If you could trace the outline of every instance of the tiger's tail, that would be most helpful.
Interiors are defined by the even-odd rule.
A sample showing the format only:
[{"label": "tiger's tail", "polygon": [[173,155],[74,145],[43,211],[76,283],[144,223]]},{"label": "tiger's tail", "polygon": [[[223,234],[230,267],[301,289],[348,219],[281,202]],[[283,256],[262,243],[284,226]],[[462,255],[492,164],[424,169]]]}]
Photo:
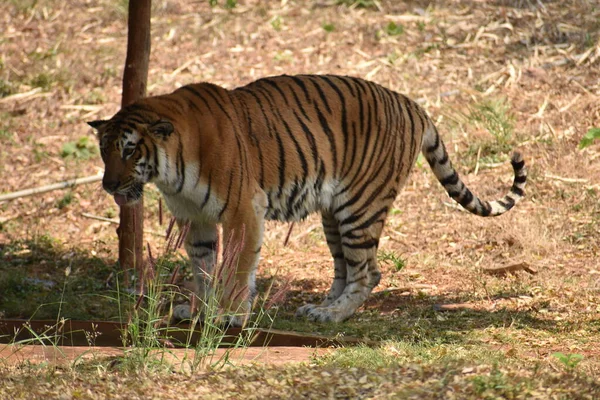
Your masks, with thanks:
[{"label": "tiger's tail", "polygon": [[444,144],[433,122],[429,120],[423,140],[422,151],[436,177],[445,189],[450,197],[471,213],[481,216],[498,216],[509,210],[524,197],[524,189],[526,185],[527,173],[522,155],[518,152],[514,152],[511,158],[511,162],[514,172],[514,180],[509,192],[503,198],[492,201],[482,201],[467,188],[452,165]]}]

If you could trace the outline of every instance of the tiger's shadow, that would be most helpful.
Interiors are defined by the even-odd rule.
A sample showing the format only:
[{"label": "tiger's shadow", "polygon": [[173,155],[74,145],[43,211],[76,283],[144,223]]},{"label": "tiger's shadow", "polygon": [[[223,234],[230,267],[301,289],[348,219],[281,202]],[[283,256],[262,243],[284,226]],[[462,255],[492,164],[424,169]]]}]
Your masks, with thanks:
[{"label": "tiger's shadow", "polygon": [[[501,293],[491,298],[481,299],[466,293],[451,293],[432,296],[416,290],[386,290],[374,292],[356,314],[342,323],[315,323],[294,316],[296,308],[308,302],[319,303],[325,290],[320,280],[303,279],[295,282],[294,287],[286,292],[284,301],[280,301],[273,328],[277,328],[332,335],[341,333],[351,336],[366,337],[377,340],[396,339],[405,339],[418,340],[423,339],[440,340],[444,342],[461,342],[467,340],[467,334],[492,328],[506,328],[528,330],[540,330],[550,333],[564,333],[569,326],[553,319],[544,310],[544,304],[533,301],[524,305],[520,300],[527,293]],[[262,284],[266,284],[266,280],[262,280]]]}]

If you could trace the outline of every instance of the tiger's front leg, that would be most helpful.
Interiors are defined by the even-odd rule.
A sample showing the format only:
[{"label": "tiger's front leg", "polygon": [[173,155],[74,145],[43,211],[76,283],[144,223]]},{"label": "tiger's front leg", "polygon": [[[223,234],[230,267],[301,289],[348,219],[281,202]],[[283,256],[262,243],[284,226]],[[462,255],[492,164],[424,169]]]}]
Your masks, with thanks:
[{"label": "tiger's front leg", "polygon": [[[197,304],[200,312],[204,310],[205,306],[210,302],[209,296],[211,295],[212,277],[216,260],[216,251],[218,238],[216,224],[206,223],[202,223],[194,221],[190,225],[185,241],[185,248],[191,263],[195,286],[195,294],[198,300]],[[182,320],[191,319],[193,315],[190,305],[186,304],[176,305],[173,311],[173,315],[176,320]]]},{"label": "tiger's front leg", "polygon": [[241,242],[242,246],[238,254],[231,254],[238,262],[224,263],[224,267],[220,274],[219,291],[223,292],[222,307],[229,313],[229,325],[234,326],[244,326],[250,315],[253,297],[256,291],[255,286],[256,272],[263,240],[264,224],[264,219],[267,201],[266,196],[262,190],[257,190],[251,201],[246,204],[241,204],[238,210],[225,217],[223,223],[224,261],[227,253],[236,251]]}]

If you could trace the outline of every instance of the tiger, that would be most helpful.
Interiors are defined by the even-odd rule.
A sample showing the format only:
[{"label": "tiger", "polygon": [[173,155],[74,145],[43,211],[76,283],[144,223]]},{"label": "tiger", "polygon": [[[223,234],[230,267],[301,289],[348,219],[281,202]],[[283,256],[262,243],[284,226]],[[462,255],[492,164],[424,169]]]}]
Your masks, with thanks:
[{"label": "tiger", "polygon": [[[224,289],[223,307],[235,314],[229,322],[233,326],[242,326],[247,323],[256,289],[256,277],[266,220],[298,221],[315,212],[320,212],[325,238],[333,260],[333,281],[321,304],[305,304],[297,309],[296,316],[317,322],[341,322],[352,316],[382,279],[377,260],[377,249],[387,215],[421,151],[438,181],[451,198],[472,214],[484,217],[503,215],[523,198],[527,177],[524,159],[518,151],[510,157],[515,178],[508,193],[498,200],[484,202],[464,184],[450,161],[447,150],[433,121],[419,104],[406,96],[361,78],[332,75],[282,75],[262,78],[231,90],[206,82],[182,86],[171,93],[143,98],[123,108],[109,119],[87,122],[98,134],[101,157],[105,166],[102,185],[120,207],[139,201],[146,183],[155,183],[174,218],[189,224],[184,246],[192,266],[196,294],[201,300],[210,297],[210,281],[215,269],[218,224],[222,225],[223,237],[243,241],[230,286],[243,290]],[[176,307],[175,314],[180,319],[191,318],[190,306]]]}]

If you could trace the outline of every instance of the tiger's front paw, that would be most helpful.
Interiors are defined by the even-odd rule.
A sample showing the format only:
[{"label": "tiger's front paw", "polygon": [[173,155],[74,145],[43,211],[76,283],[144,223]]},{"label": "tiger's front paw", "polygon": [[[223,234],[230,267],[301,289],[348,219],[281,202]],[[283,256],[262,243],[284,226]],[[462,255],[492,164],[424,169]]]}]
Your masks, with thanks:
[{"label": "tiger's front paw", "polygon": [[307,304],[297,309],[296,317],[305,317],[309,320],[315,322],[342,322],[353,314],[346,315],[346,313],[342,313],[339,309],[331,307],[324,307],[312,304]]},{"label": "tiger's front paw", "polygon": [[193,316],[193,315],[191,311],[191,306],[187,303],[183,303],[185,304],[180,304],[175,306],[173,309],[172,320],[176,322],[181,321],[187,320],[191,320]]},{"label": "tiger's front paw", "polygon": [[295,316],[299,318],[303,317],[307,317],[310,311],[311,311],[319,306],[315,304],[305,304],[305,305],[298,308],[295,314]]}]

